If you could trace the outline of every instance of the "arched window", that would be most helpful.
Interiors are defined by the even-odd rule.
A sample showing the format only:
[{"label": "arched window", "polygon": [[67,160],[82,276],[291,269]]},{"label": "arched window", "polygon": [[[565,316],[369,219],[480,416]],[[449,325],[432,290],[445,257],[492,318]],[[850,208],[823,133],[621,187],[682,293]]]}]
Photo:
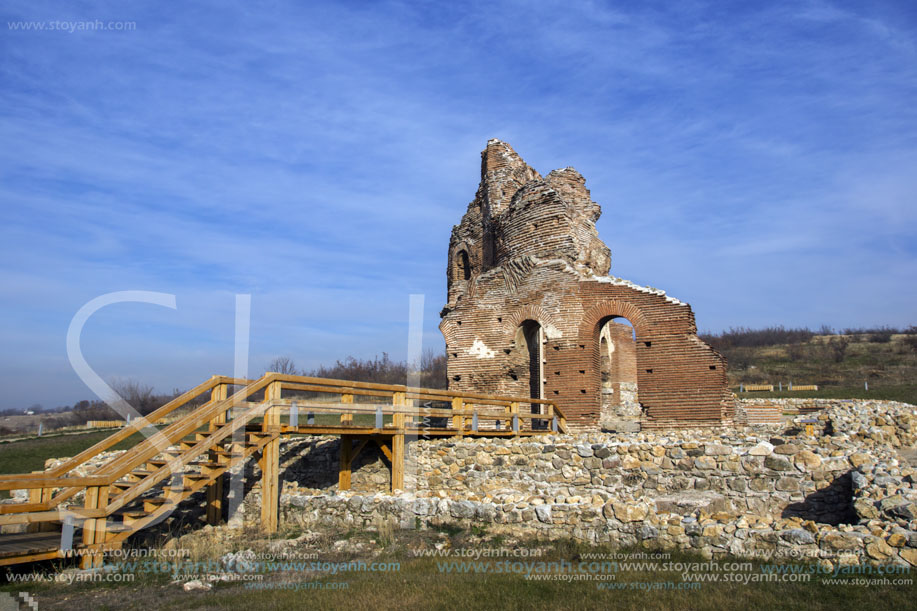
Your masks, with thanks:
[{"label": "arched window", "polygon": [[471,268],[469,258],[467,252],[464,250],[459,250],[456,256],[456,279],[463,280],[469,280],[471,277]]}]

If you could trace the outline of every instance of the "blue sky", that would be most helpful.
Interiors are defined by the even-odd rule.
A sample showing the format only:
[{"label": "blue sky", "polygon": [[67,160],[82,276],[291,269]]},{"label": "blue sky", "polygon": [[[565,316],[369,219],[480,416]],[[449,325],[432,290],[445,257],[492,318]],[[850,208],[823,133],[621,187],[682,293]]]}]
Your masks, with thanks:
[{"label": "blue sky", "polygon": [[[66,360],[65,337],[71,318],[87,301],[111,291],[144,290],[175,294],[177,310],[142,304],[110,305],[88,320],[81,341],[87,361],[104,378],[133,377],[162,390],[188,387],[215,373],[232,373],[234,295],[252,294],[250,373],[257,376],[273,356],[285,354],[305,368],[348,356],[406,355],[409,294],[425,294],[424,345],[441,349],[438,312],[444,303],[447,238],[477,189],[481,150],[492,136],[506,140],[540,172],[571,165],[579,169],[604,213],[597,228],[613,255],[612,274],[657,287],[693,305],[700,329],[719,330],[738,325],[908,325],[917,323],[917,4],[910,2],[396,2],[5,2],[0,8],[0,287],[0,381],[5,389],[0,408],[66,404],[91,395]],[[28,29],[17,22],[74,22],[73,31]],[[84,30],[94,21],[135,23],[131,29]]]}]

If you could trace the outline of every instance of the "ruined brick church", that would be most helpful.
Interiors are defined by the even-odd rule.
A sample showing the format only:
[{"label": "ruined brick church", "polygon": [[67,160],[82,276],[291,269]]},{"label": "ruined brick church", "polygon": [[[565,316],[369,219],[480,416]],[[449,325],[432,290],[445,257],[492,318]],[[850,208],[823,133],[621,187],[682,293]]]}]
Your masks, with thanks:
[{"label": "ruined brick church", "polygon": [[491,139],[482,153],[481,183],[460,224],[453,228],[448,251],[448,302],[442,312],[441,330],[447,343],[449,386],[458,390],[556,400],[572,427],[581,430],[708,426],[732,424],[735,413],[734,397],[727,387],[724,358],[699,339],[691,307],[660,291],[608,275],[612,258],[608,248],[599,238],[595,224],[602,211],[585,186],[585,179],[572,167],[556,170],[543,177],[526,163],[507,143]]}]

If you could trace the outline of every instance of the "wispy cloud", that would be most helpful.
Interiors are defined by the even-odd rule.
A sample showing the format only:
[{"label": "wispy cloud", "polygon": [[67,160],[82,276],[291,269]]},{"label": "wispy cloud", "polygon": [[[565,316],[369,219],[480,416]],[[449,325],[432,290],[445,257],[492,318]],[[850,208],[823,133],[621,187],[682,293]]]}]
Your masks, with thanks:
[{"label": "wispy cloud", "polygon": [[[449,233],[475,192],[480,150],[490,136],[506,139],[541,172],[571,164],[581,171],[605,213],[598,228],[614,254],[614,274],[661,287],[694,305],[700,327],[715,329],[738,324],[912,324],[915,316],[915,193],[917,65],[914,38],[917,19],[907,7],[788,2],[748,8],[701,2],[636,6],[504,1],[457,6],[392,1],[379,3],[196,3],[165,8],[158,3],[88,2],[6,2],[0,16],[0,205],[3,211],[0,378],[9,390],[0,407],[71,402],[87,393],[66,363],[63,339],[72,313],[93,297],[113,290],[146,289],[177,294],[177,312],[139,305],[106,308],[87,327],[83,342],[91,363],[107,376],[138,376],[164,390],[231,368],[233,293],[253,293],[252,374],[281,352],[309,367],[349,355],[405,354],[409,293],[425,293],[425,343],[442,346],[436,326],[445,291],[445,252]],[[10,21],[95,20],[135,21],[134,31],[26,31],[9,28]],[[876,299],[885,290],[900,298]]]}]

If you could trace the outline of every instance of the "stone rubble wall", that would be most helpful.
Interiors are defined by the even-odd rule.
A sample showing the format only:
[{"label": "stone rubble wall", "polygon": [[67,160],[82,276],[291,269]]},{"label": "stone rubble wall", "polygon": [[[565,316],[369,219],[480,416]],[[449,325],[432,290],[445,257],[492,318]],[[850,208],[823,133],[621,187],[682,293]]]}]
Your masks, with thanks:
[{"label": "stone rubble wall", "polygon": [[[851,433],[827,434],[822,428],[814,438],[790,429],[699,430],[670,433],[556,435],[538,439],[442,439],[409,443],[413,467],[407,467],[406,494],[386,494],[380,471],[387,469],[380,459],[364,473],[353,471],[355,491],[339,493],[334,486],[314,490],[286,480],[282,499],[287,517],[309,524],[328,524],[359,528],[394,519],[405,525],[453,522],[466,526],[485,525],[493,530],[550,538],[572,537],[586,541],[694,549],[708,556],[729,552],[740,555],[778,554],[820,556],[823,562],[890,562],[917,565],[917,471],[903,463],[889,442],[893,435],[880,427],[894,427],[894,439],[913,439],[916,408],[905,404],[871,402],[832,407],[823,414],[825,422],[846,426]],[[319,464],[328,465],[335,441],[323,440],[313,447],[330,457]]]}]

